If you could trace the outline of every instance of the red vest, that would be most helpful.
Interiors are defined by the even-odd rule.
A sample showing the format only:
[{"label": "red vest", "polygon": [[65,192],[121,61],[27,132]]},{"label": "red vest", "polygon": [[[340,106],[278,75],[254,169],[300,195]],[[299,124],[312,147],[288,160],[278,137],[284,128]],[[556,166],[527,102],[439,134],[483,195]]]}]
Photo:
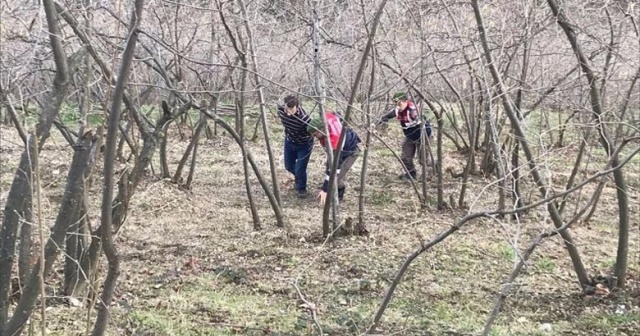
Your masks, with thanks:
[{"label": "red vest", "polygon": [[[332,112],[325,112],[325,121],[327,125],[329,132],[329,137],[331,146],[334,151],[337,147],[342,129],[341,123],[338,117]],[[322,146],[325,146],[325,141],[326,137],[319,140]]]},{"label": "red vest", "polygon": [[[396,114],[397,118],[400,122],[403,127],[411,127],[415,126],[419,124],[419,119],[416,106],[413,102],[409,101],[406,108],[403,110],[399,110],[396,106]],[[413,113],[416,116],[412,116]]]}]

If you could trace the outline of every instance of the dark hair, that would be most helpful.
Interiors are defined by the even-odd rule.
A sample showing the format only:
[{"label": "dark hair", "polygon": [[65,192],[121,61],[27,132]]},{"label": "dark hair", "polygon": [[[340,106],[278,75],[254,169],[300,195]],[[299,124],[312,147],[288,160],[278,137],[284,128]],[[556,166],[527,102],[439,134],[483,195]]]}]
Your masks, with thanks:
[{"label": "dark hair", "polygon": [[284,102],[286,106],[290,108],[298,106],[299,102],[297,97],[293,95],[288,95],[284,98]]}]

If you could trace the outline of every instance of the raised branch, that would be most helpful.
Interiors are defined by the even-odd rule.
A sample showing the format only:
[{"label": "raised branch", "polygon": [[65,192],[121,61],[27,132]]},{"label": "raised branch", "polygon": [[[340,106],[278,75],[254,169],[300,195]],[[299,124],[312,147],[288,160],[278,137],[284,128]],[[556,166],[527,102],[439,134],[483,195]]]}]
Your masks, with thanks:
[{"label": "raised branch", "polygon": [[576,213],[571,220],[568,221],[560,228],[540,233],[532,242],[520,257],[519,261],[511,272],[507,280],[504,284],[497,298],[493,308],[486,322],[482,336],[488,336],[491,330],[491,326],[495,320],[500,310],[506,299],[513,289],[517,277],[528,260],[533,253],[536,247],[540,245],[545,238],[554,236],[569,228],[573,223],[577,222],[598,198],[598,193],[596,190],[587,204],[583,206],[581,210]]},{"label": "raised branch", "polygon": [[[609,169],[600,172],[592,176],[576,186],[561,193],[556,194],[534,203],[518,208],[506,211],[501,211],[495,210],[491,211],[479,212],[467,215],[457,221],[450,228],[443,232],[427,243],[421,243],[419,248],[410,255],[407,258],[403,263],[387,292],[374,318],[373,325],[368,329],[367,334],[374,333],[396,289],[411,263],[419,256],[447,238],[452,234],[459,230],[471,220],[483,217],[490,217],[498,215],[504,216],[522,212],[544,204],[548,204],[552,201],[575,191],[596,180],[621,168],[631,160],[640,150],[639,146],[618,165]],[[570,221],[547,234],[560,234],[566,230],[574,222]]]}]

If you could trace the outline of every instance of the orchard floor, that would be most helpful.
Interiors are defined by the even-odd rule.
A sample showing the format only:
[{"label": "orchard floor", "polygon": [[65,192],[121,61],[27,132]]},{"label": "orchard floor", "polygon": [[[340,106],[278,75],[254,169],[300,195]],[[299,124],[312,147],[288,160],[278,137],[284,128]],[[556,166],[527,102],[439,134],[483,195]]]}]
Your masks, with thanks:
[{"label": "orchard floor", "polygon": [[[366,332],[385,293],[404,259],[420,245],[450,227],[464,212],[460,210],[436,211],[432,195],[429,209],[421,211],[411,186],[398,180],[399,161],[378,141],[374,139],[367,176],[365,221],[370,236],[341,237],[331,244],[321,240],[322,208],[316,204],[315,189],[307,200],[300,200],[286,183],[290,178],[282,167],[282,130],[274,129],[274,143],[284,211],[296,237],[287,239],[284,230],[275,227],[274,216],[264,192],[252,174],[251,188],[259,209],[263,230],[254,232],[248,205],[239,147],[225,135],[200,142],[195,179],[189,191],[149,173],[134,195],[128,220],[116,239],[122,266],[107,335],[318,335],[315,325],[298,292],[317,307],[317,321],[326,335],[356,335]],[[543,209],[531,212],[518,224],[508,219],[476,219],[413,262],[385,312],[378,335],[479,335],[497,296],[514,263],[513,237],[519,234],[516,246],[521,252],[541,230],[553,227]],[[582,297],[568,256],[559,237],[550,238],[540,245],[519,277],[514,291],[507,299],[493,327],[492,335],[640,335],[640,300],[639,163],[626,170],[630,189],[632,229],[630,241],[628,290],[599,298]],[[609,271],[615,261],[617,236],[617,206],[614,189],[608,184],[595,216],[589,223],[579,222],[571,231],[588,271],[592,276]],[[52,225],[61,199],[72,150],[55,132],[42,153],[45,224]],[[87,308],[52,303],[46,312],[50,335],[84,335]],[[3,126],[1,148],[0,203],[4,204],[22,146],[14,130]],[[480,176],[472,176],[466,198],[472,212],[496,208],[498,191]],[[566,181],[572,162],[563,161],[578,149],[570,146],[556,149],[542,159],[559,190]],[[348,178],[347,196],[342,206],[342,216],[357,220],[359,179],[362,160],[360,156]],[[309,165],[309,184],[314,190],[323,178],[323,152],[316,146]],[[168,156],[172,173],[189,141],[172,132]],[[268,162],[262,141],[249,144],[263,175],[269,179]],[[96,179],[91,195],[91,219],[94,226],[99,222],[100,179]],[[445,149],[445,165],[460,170],[465,156]],[[445,196],[459,192],[461,181],[445,176]],[[48,283],[50,293],[58,290],[62,269],[60,262]],[[382,137],[395,149],[399,151],[400,134],[394,130]],[[577,197],[571,199],[565,213],[574,211]],[[100,173],[103,163],[100,159],[95,173]],[[428,184],[435,193],[435,179]],[[101,282],[107,269],[102,265]],[[583,191],[581,203],[589,195]],[[39,323],[37,312],[32,323]],[[157,160],[152,167],[158,172]]]}]

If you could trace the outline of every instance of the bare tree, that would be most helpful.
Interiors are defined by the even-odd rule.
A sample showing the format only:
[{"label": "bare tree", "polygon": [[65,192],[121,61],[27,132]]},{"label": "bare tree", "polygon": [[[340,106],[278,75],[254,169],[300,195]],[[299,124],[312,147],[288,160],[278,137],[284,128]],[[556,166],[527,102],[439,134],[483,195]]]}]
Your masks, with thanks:
[{"label": "bare tree", "polygon": [[240,42],[241,44],[240,35],[236,38],[227,22],[222,10],[222,3],[218,1],[219,14],[226,31],[239,58],[242,68],[240,89],[236,96],[236,129],[241,140],[239,144],[241,148],[245,181],[245,185],[251,213],[253,220],[254,230],[261,230],[261,223],[255,202],[252,195],[251,186],[249,179],[249,173],[244,128],[245,130],[245,95],[247,76],[248,63],[246,57],[246,49],[241,49]]},{"label": "bare tree", "polygon": [[[477,0],[472,0],[472,4],[485,57],[498,93],[501,97],[505,111],[508,117],[529,164],[532,176],[537,185],[542,197],[547,197],[549,193],[545,185],[526,138],[516,114],[509,96],[505,88],[500,75],[494,62],[491,51],[488,44],[484,26],[482,14]],[[584,286],[590,283],[590,279],[582,262],[579,253],[571,235],[567,229],[560,233],[571,258],[580,285]],[[559,228],[563,226],[563,221],[555,203],[549,203],[547,206],[548,211],[556,227]]]},{"label": "bare tree", "polygon": [[270,135],[264,94],[262,81],[258,75],[259,72],[258,67],[256,45],[254,40],[252,28],[249,20],[245,3],[243,0],[239,0],[239,4],[241,9],[245,28],[247,36],[248,50],[249,48],[251,65],[254,72],[254,79],[257,89],[259,103],[260,115],[259,123],[262,120],[264,139],[269,162],[274,195],[279,204],[281,205],[280,193],[278,183],[276,166],[271,145]]},{"label": "bare tree", "polygon": [[[612,165],[617,167],[618,163],[617,152],[614,156],[614,144],[608,133],[606,126],[602,121],[604,116],[603,115],[602,90],[604,87],[605,76],[602,80],[602,88],[597,87],[598,82],[589,61],[582,50],[581,45],[578,43],[574,29],[555,0],[548,0],[548,5],[556,18],[557,22],[564,31],[574,51],[583,72],[589,84],[589,88],[590,102],[594,120],[596,123],[599,135],[599,140],[607,155],[611,157]],[[626,280],[627,263],[629,232],[629,204],[626,183],[623,172],[620,168],[613,173],[617,194],[619,219],[618,223],[619,229],[618,247],[616,260],[615,273],[617,280],[617,286],[624,287]],[[637,74],[628,91],[632,92],[633,88],[638,76]]]},{"label": "bare tree", "polygon": [[130,72],[136,44],[139,33],[138,28],[142,19],[144,0],[136,0],[132,10],[128,37],[116,83],[109,116],[107,133],[105,138],[104,167],[104,184],[102,201],[100,230],[101,234],[102,247],[108,262],[108,270],[100,299],[101,305],[92,334],[94,336],[104,335],[110,313],[109,308],[120,272],[120,260],[113,239],[113,221],[112,206],[114,182],[114,165],[116,152],[118,127],[121,110],[121,103]]},{"label": "bare tree", "polygon": [[60,29],[57,22],[57,14],[52,0],[43,0],[47,22],[50,42],[55,61],[56,71],[51,93],[41,114],[36,130],[36,138],[29,137],[27,147],[23,153],[11,187],[5,207],[3,223],[0,234],[0,335],[5,333],[8,314],[9,295],[11,288],[11,278],[18,225],[21,215],[31,219],[32,194],[30,190],[32,166],[33,149],[35,145],[41,149],[48,137],[55,118],[65,97],[69,83],[69,68],[67,64],[67,59],[60,36]]}]

